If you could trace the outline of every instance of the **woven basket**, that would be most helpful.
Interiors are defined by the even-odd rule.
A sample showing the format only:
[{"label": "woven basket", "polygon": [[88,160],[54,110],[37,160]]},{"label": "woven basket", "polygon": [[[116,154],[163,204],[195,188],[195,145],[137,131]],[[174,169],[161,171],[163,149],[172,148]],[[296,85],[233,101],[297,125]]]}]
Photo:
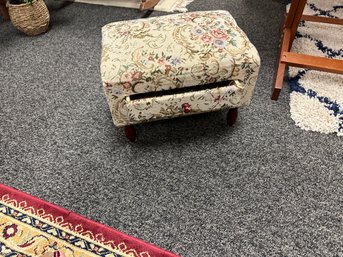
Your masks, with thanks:
[{"label": "woven basket", "polygon": [[44,0],[32,0],[32,4],[28,3],[20,4],[11,4],[7,0],[7,4],[11,20],[14,26],[19,30],[30,36],[38,35],[47,31],[49,25],[50,17],[49,12]]}]

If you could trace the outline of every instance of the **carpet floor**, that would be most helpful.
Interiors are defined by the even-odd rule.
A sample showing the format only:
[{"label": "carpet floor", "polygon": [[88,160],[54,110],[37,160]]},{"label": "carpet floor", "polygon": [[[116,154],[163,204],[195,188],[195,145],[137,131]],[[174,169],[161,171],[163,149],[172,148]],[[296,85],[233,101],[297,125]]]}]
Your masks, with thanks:
[{"label": "carpet floor", "polygon": [[[99,69],[101,34],[100,27],[112,21],[138,18],[144,15],[136,10],[80,4],[72,4],[62,8],[59,1],[47,1],[51,14],[51,28],[46,34],[36,37],[27,37],[14,30],[10,23],[0,23],[0,89],[0,182],[19,189],[183,256],[340,256],[343,252],[343,224],[342,220],[343,194],[342,141],[335,135],[326,135],[305,131],[295,126],[289,111],[289,93],[284,88],[278,102],[271,102],[270,95],[278,50],[280,21],[288,0],[222,0],[218,1],[196,0],[188,6],[190,11],[220,9],[229,10],[260,52],[262,65],[252,104],[240,111],[238,123],[230,129],[225,126],[223,113],[215,113],[138,125],[139,141],[134,144],[128,143],[121,129],[114,128],[102,88]],[[164,14],[154,11],[155,16]]]}]

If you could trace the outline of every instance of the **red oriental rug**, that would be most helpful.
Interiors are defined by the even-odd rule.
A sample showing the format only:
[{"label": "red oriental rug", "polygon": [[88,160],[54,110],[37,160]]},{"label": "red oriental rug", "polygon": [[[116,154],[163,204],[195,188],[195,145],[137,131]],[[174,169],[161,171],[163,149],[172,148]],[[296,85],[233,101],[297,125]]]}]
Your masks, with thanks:
[{"label": "red oriental rug", "polygon": [[55,256],[60,256],[59,253],[66,257],[156,257],[178,257],[174,254],[138,239],[127,235],[119,231],[88,219],[77,214],[7,186],[0,184],[0,256],[12,257]]}]

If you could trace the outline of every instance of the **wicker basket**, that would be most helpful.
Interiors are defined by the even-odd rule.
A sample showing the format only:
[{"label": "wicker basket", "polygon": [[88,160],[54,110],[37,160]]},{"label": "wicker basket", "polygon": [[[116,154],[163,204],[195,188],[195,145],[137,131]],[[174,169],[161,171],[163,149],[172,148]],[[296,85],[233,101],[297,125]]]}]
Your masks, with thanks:
[{"label": "wicker basket", "polygon": [[47,31],[49,25],[50,17],[49,12],[44,0],[33,0],[31,4],[29,3],[19,4],[11,4],[7,0],[7,4],[11,20],[14,26],[19,30],[30,36],[38,35]]}]

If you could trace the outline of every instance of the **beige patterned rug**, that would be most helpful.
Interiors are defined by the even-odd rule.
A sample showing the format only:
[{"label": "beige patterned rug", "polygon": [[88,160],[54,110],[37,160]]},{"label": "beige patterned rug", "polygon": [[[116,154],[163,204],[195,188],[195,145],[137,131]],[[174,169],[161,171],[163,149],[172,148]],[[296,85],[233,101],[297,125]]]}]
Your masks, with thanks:
[{"label": "beige patterned rug", "polygon": [[[160,11],[171,12],[186,12],[187,10],[186,6],[194,0],[160,0],[160,2],[155,6],[154,10]],[[130,8],[139,8],[140,4],[140,0],[73,0],[76,2],[86,3],[91,4],[95,4],[111,6],[123,7]]]}]

